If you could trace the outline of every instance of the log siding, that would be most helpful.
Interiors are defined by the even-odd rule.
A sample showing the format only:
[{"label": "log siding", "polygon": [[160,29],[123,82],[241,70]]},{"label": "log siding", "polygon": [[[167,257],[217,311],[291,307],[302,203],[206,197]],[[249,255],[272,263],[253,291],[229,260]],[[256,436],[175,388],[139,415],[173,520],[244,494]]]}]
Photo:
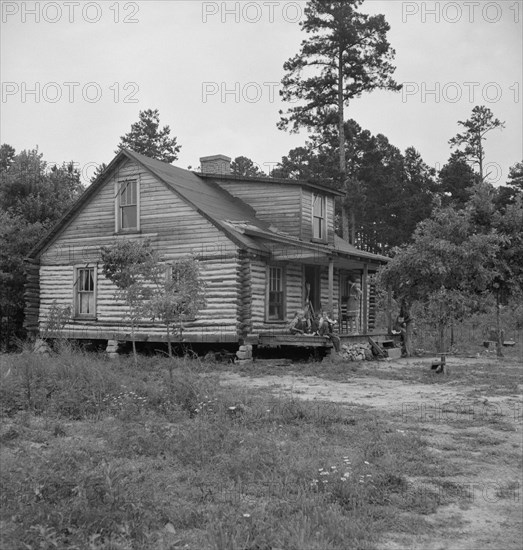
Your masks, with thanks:
[{"label": "log siding", "polygon": [[[125,305],[115,299],[116,287],[102,275],[100,248],[122,238],[149,239],[154,247],[161,252],[164,261],[168,262],[191,254],[200,259],[201,275],[206,282],[206,304],[195,320],[184,327],[184,336],[188,339],[215,338],[219,340],[238,340],[238,313],[239,289],[238,272],[240,265],[237,246],[213,225],[160,182],[131,161],[127,161],[103,186],[41,255],[39,325],[43,328],[53,302],[62,307],[70,306],[74,308],[74,266],[97,264],[97,286],[96,319],[94,323],[86,319],[74,319],[64,327],[64,333],[80,338],[95,334],[104,337],[116,334],[125,339],[129,330]],[[115,186],[119,180],[139,178],[140,197],[139,202],[141,232],[115,233]],[[165,331],[165,326],[145,320],[137,329],[138,338],[160,339]]]},{"label": "log siding", "polygon": [[[189,342],[241,342],[252,336],[288,333],[288,324],[297,310],[305,305],[305,265],[318,265],[321,308],[326,310],[331,296],[334,316],[342,294],[341,282],[349,268],[353,273],[362,270],[366,261],[341,248],[341,262],[337,253],[321,244],[334,245],[334,196],[327,191],[300,184],[274,183],[225,179],[212,183],[227,191],[221,196],[214,187],[206,187],[189,172],[168,167],[160,168],[157,162],[129,152],[121,152],[112,163],[109,169],[66,216],[61,225],[47,236],[33,254],[27,265],[26,300],[26,328],[34,333],[45,328],[54,304],[61,308],[71,308],[73,314],[64,327],[61,336],[71,338],[129,340],[131,329],[127,316],[126,305],[115,297],[116,287],[102,275],[101,248],[122,239],[147,240],[159,251],[166,266],[177,259],[191,255],[199,259],[201,275],[206,284],[206,303],[195,319],[185,324],[182,339]],[[75,270],[87,267],[94,267],[96,284],[96,308],[94,317],[75,317]],[[136,227],[120,231],[118,196],[121,182],[136,180],[138,217]],[[284,289],[283,320],[268,320],[268,275],[270,266],[282,267]],[[326,242],[310,245],[313,238],[313,194],[325,194]],[[166,341],[166,326],[149,319],[144,319],[136,324],[136,340]],[[369,276],[364,311],[368,311],[369,329],[375,324],[375,292],[373,279]],[[265,237],[265,225],[261,220],[302,241],[294,242],[275,232]],[[234,199],[230,195],[248,204],[251,208]]]}]

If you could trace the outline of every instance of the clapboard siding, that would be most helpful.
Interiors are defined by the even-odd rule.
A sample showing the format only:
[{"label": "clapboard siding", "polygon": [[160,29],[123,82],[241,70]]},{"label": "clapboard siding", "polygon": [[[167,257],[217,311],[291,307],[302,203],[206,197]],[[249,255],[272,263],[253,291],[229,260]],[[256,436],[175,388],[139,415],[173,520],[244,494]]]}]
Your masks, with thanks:
[{"label": "clapboard siding", "polygon": [[[92,331],[94,324],[102,335],[112,330],[127,331],[125,319],[126,306],[115,299],[115,286],[102,275],[100,246],[112,244],[116,239],[149,239],[155,249],[159,250],[165,263],[192,253],[201,258],[200,265],[202,277],[206,282],[206,304],[193,322],[187,324],[184,333],[187,337],[208,330],[234,338],[238,329],[237,313],[239,284],[238,277],[238,248],[219,230],[163,184],[130,161],[126,161],[120,168],[77,214],[67,226],[42,254],[40,272],[40,306],[39,317],[41,328],[54,301],[59,306],[73,306],[74,266],[97,264],[97,280],[96,321],[75,320],[65,327],[65,331],[80,333]],[[115,235],[115,203],[114,198],[115,180],[136,177],[140,180],[140,233]],[[137,328],[137,335],[160,335],[166,331],[161,323]]]},{"label": "clapboard siding", "polygon": [[[312,214],[313,192],[303,188],[301,206],[303,219],[302,224],[302,240],[309,241],[313,238],[312,227]],[[327,237],[329,244],[334,244],[334,198],[328,195],[326,198],[327,233]]]},{"label": "clapboard siding", "polygon": [[[236,247],[224,234],[164,185],[134,163],[127,161],[118,170],[78,213],[69,224],[45,250],[41,258],[41,265],[72,265],[86,261],[98,261],[100,247],[112,243],[116,239],[130,238],[149,239],[155,248],[160,251],[166,260],[170,260],[193,253],[198,255],[221,256],[236,254]],[[140,178],[140,217],[141,233],[115,235],[115,181],[133,177]]]},{"label": "clapboard siding", "polygon": [[241,199],[254,208],[259,219],[273,224],[281,230],[296,237],[301,237],[301,187],[294,185],[274,184],[250,182],[239,182],[220,180],[220,186],[236,197]]}]

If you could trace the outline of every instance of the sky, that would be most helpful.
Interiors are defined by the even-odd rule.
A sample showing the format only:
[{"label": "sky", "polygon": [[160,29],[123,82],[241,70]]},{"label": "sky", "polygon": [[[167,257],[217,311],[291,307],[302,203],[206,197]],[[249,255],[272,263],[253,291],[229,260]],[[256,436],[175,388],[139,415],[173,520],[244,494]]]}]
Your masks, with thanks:
[{"label": "sky", "polygon": [[[263,0],[235,2],[181,0],[28,2],[0,0],[0,76],[1,84],[0,140],[19,150],[37,148],[50,163],[75,162],[87,184],[97,164],[111,161],[120,139],[138,119],[139,110],[159,109],[161,125],[168,125],[182,147],[175,165],[196,170],[201,156],[224,154],[230,157],[248,156],[266,172],[293,148],[305,144],[307,133],[292,134],[276,129],[280,110],[289,107],[278,98],[284,62],[297,53],[305,34],[300,28],[305,2]],[[396,81],[404,84],[401,92],[374,91],[352,101],[345,113],[374,134],[382,133],[401,150],[413,145],[429,166],[440,169],[452,153],[448,142],[460,129],[458,122],[468,119],[475,105],[486,105],[506,126],[489,134],[486,144],[486,161],[492,184],[505,184],[509,167],[523,159],[523,1],[414,2],[366,0],[361,11],[384,14],[391,27],[388,38],[395,51]]]}]

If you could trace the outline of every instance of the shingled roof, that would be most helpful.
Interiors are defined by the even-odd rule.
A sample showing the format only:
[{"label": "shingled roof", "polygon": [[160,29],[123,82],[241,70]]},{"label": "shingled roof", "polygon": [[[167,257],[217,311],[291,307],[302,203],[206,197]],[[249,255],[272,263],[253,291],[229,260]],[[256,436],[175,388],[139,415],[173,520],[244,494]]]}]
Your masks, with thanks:
[{"label": "shingled roof", "polygon": [[[220,186],[218,182],[220,178],[215,175],[209,177],[156,160],[127,149],[121,149],[107,168],[86,190],[73,206],[58,223],[38,244],[29,254],[29,258],[35,258],[70,222],[79,211],[102,186],[118,164],[125,159],[135,162],[170,189],[241,247],[262,252],[267,252],[266,241],[276,241],[306,248],[322,249],[326,254],[332,251],[381,263],[388,258],[359,250],[336,236],[334,248],[328,246],[309,243],[300,240],[292,235],[288,235],[257,217],[254,209],[244,201],[234,196]],[[285,180],[279,183],[289,183]],[[334,194],[338,193],[329,189]]]}]

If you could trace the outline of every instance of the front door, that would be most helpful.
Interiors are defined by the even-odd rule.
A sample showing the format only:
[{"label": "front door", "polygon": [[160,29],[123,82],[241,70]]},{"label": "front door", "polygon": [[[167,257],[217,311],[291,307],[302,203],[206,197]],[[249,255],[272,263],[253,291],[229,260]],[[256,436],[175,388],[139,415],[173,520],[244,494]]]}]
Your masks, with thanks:
[{"label": "front door", "polygon": [[313,313],[319,312],[321,308],[321,302],[320,267],[316,266],[306,266],[304,272],[305,285],[304,292],[304,303],[307,307],[308,303],[312,307]]}]

